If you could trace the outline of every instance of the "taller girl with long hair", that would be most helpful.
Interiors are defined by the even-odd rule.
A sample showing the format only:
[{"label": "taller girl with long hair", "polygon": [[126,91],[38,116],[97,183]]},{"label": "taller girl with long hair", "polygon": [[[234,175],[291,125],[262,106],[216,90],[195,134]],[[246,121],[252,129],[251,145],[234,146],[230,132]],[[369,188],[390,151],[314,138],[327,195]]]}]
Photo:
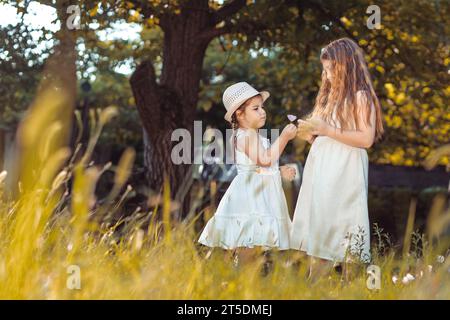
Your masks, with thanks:
[{"label": "taller girl with long hair", "polygon": [[366,150],[382,136],[383,128],[380,104],[374,90],[362,50],[355,42],[346,37],[332,42],[323,49],[320,57],[323,67],[322,82],[311,117],[308,121],[299,120],[301,126],[312,126],[310,141],[312,145],[305,164],[303,180],[294,214],[291,238],[291,248],[306,252],[310,256],[336,262],[343,262],[348,257],[356,257],[365,262],[370,261],[370,236],[367,199],[368,189],[368,155]]}]

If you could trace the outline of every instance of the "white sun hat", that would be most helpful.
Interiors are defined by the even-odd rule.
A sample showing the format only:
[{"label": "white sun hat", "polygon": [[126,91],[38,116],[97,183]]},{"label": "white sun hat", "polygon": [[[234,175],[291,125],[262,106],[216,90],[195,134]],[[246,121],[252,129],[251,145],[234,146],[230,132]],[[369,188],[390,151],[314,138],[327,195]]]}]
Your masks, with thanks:
[{"label": "white sun hat", "polygon": [[257,95],[261,95],[263,102],[271,95],[268,91],[258,91],[246,82],[239,82],[228,87],[224,92],[222,100],[225,107],[227,111],[224,117],[228,122],[231,122],[231,118],[233,113],[247,100]]}]

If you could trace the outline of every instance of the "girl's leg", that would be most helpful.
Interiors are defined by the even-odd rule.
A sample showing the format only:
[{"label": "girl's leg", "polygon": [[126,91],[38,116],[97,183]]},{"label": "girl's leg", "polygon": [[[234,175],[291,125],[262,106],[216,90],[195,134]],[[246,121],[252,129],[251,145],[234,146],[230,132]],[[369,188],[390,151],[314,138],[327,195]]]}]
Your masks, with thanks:
[{"label": "girl's leg", "polygon": [[232,263],[234,267],[238,267],[239,265],[243,265],[255,260],[255,249],[253,248],[246,248],[240,247],[231,250],[227,250],[225,253],[225,260],[226,262],[230,262]]},{"label": "girl's leg", "polygon": [[272,270],[273,266],[273,262],[272,251],[268,248],[263,247],[262,250],[259,255],[259,258],[262,259],[261,274],[264,277],[268,275]]},{"label": "girl's leg", "polygon": [[262,247],[256,248],[239,248],[239,264],[246,264],[253,263],[258,260],[262,258],[262,263],[261,276],[267,276],[271,272],[273,265],[273,261],[272,252],[270,248]]},{"label": "girl's leg", "polygon": [[345,262],[347,263],[342,263],[342,274],[343,278],[346,282],[350,282],[356,278],[361,272],[365,272],[364,269],[364,265],[359,263],[351,262]]},{"label": "girl's leg", "polygon": [[230,262],[232,263],[234,267],[238,267],[240,265],[244,264],[250,260],[252,255],[251,249],[247,248],[234,248],[236,249],[227,250],[225,251],[224,258],[225,262],[229,263]]},{"label": "girl's leg", "polygon": [[257,257],[261,257],[262,255],[263,261],[263,273],[267,274],[270,270],[273,263],[271,255],[271,250],[263,249],[262,253],[258,249],[252,248],[245,248],[241,247],[231,250],[227,250],[224,257],[226,262],[230,262],[236,267],[240,265],[244,265],[255,261]]},{"label": "girl's leg", "polygon": [[255,249],[253,248],[239,248],[238,253],[239,264],[240,263],[245,264],[249,262],[254,261],[255,255]]},{"label": "girl's leg", "polygon": [[227,263],[233,263],[233,265],[237,266],[237,260],[238,262],[237,254],[237,250],[235,249],[231,249],[233,250],[224,250],[224,261]]},{"label": "girl's leg", "polygon": [[311,256],[310,258],[308,279],[315,280],[316,280],[321,277],[327,276],[330,272],[332,267],[332,262],[328,260],[314,257]]}]

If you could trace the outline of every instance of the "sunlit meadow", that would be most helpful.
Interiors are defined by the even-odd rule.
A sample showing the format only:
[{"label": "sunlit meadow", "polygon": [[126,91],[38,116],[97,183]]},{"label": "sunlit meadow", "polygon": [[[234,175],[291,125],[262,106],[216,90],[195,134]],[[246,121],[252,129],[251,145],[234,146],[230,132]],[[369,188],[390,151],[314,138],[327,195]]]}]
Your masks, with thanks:
[{"label": "sunlit meadow", "polygon": [[[198,232],[194,227],[203,212],[197,212],[188,220],[181,222],[171,221],[170,185],[165,184],[159,207],[150,212],[137,212],[131,217],[112,222],[110,217],[120,211],[122,201],[133,186],[125,186],[135,157],[133,149],[126,150],[117,166],[92,164],[91,156],[103,128],[116,114],[116,109],[112,107],[91,112],[91,139],[85,151],[80,155],[80,149],[70,150],[66,145],[67,132],[70,125],[70,113],[61,112],[70,102],[70,93],[64,86],[55,88],[43,86],[18,130],[17,172],[0,173],[0,298],[15,299],[410,299],[450,299],[450,259],[448,255],[449,240],[442,236],[450,222],[447,196],[438,194],[429,215],[426,234],[413,233],[415,202],[411,203],[404,244],[401,251],[390,248],[388,240],[379,228],[374,229],[373,264],[381,267],[380,289],[368,289],[366,266],[345,265],[342,272],[334,270],[329,274],[313,279],[307,277],[309,260],[295,252],[273,252],[269,271],[262,254],[256,255],[252,260],[236,264],[219,249],[211,252],[197,244]],[[115,171],[114,186],[102,204],[98,204],[95,195],[96,183],[104,172],[109,170]],[[6,188],[5,179],[10,173],[17,176],[14,192]],[[79,274],[74,273],[71,266],[78,266]],[[161,219],[156,218],[156,211],[162,212]],[[428,166],[434,166],[431,158]]]}]

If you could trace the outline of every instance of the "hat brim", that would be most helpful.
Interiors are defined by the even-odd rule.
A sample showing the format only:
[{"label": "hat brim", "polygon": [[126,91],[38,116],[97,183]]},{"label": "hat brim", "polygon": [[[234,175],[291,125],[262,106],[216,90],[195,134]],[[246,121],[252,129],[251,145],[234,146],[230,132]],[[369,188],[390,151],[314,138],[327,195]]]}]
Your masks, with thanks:
[{"label": "hat brim", "polygon": [[224,117],[225,119],[226,120],[231,123],[231,118],[233,114],[243,103],[249,99],[254,97],[258,95],[261,95],[264,103],[270,96],[270,93],[267,91],[261,91],[257,93],[256,94],[249,97],[246,97],[240,101],[236,102],[234,106],[228,110]]}]

